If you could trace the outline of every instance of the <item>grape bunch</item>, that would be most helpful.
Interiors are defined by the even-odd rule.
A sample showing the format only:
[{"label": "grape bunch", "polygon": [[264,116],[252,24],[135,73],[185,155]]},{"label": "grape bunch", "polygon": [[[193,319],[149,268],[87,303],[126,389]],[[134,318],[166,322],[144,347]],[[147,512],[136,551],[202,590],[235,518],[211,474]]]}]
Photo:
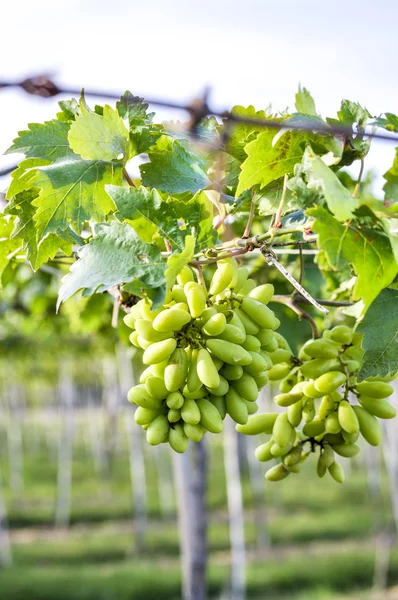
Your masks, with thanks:
[{"label": "grape bunch", "polygon": [[245,424],[258,407],[256,402],[259,391],[268,381],[267,372],[272,372],[278,358],[278,349],[286,354],[287,343],[276,331],[280,324],[274,313],[267,305],[275,291],[271,284],[257,285],[249,276],[248,268],[239,267],[233,258],[220,260],[210,282],[209,291],[195,279],[192,269],[186,266],[177,277],[177,281],[168,294],[164,306],[152,312],[150,302],[140,300],[125,317],[125,323],[134,330],[130,335],[131,343],[144,351],[142,359],[147,367],[141,375],[140,382],[129,391],[128,400],[138,406],[135,412],[135,421],[145,429],[148,443],[154,445],[167,441],[174,450],[181,453],[185,451],[190,440],[199,442],[207,431],[218,434],[223,428],[223,420],[228,413],[236,423]]},{"label": "grape bunch", "polygon": [[390,419],[396,416],[395,408],[386,400],[393,392],[393,387],[381,378],[370,378],[358,383],[358,376],[364,355],[361,345],[361,337],[346,326],[340,325],[324,332],[322,338],[308,341],[302,347],[297,358],[285,354],[285,361],[280,350],[276,350],[281,361],[268,372],[269,379],[281,380],[279,386],[280,393],[274,397],[274,402],[287,410],[282,412],[256,415],[250,418],[246,424],[237,424],[237,430],[243,434],[254,435],[262,433],[271,434],[271,439],[257,447],[255,454],[258,461],[265,462],[274,459],[280,459],[279,463],[266,472],[265,477],[271,481],[282,480],[290,474],[299,472],[301,463],[312,453],[318,453],[317,473],[320,478],[328,472],[336,482],[342,483],[345,475],[335,456],[354,457],[360,450],[356,443],[360,435],[371,445],[376,446],[381,443],[381,428],[378,419]]}]

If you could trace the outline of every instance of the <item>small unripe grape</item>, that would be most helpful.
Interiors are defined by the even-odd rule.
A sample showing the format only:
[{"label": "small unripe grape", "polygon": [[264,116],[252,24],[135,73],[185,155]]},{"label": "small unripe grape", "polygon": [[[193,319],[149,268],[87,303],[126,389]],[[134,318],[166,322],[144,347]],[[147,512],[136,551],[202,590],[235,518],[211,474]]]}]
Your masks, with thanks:
[{"label": "small unripe grape", "polygon": [[330,445],[326,444],[324,447],[319,459],[326,468],[329,468],[333,463],[335,459],[334,456],[334,451]]},{"label": "small unripe grape", "polygon": [[338,445],[334,445],[333,448],[336,453],[344,457],[349,458],[350,458],[356,455],[360,450],[359,446],[358,446],[354,444],[342,444]]},{"label": "small unripe grape", "polygon": [[268,304],[274,294],[274,285],[267,283],[269,284],[264,284],[256,287],[249,292],[248,296],[264,304]]},{"label": "small unripe grape", "polygon": [[316,379],[314,384],[316,389],[324,394],[327,394],[339,388],[347,379],[345,374],[337,371],[331,371],[320,376]]},{"label": "small unripe grape", "polygon": [[333,328],[330,332],[330,339],[341,344],[346,345],[351,344],[353,337],[353,332],[349,327],[342,325]]},{"label": "small unripe grape", "polygon": [[171,409],[180,409],[183,405],[185,400],[183,395],[179,392],[173,392],[168,394],[166,401],[167,406]]},{"label": "small unripe grape", "polygon": [[243,372],[243,367],[239,365],[231,365],[227,364],[222,367],[220,374],[223,376],[228,380],[231,381],[239,380],[242,376],[244,371]]},{"label": "small unripe grape", "polygon": [[239,328],[231,324],[226,324],[223,330],[217,337],[220,339],[228,341],[239,345],[243,343],[246,338],[246,334],[242,332]]},{"label": "small unripe grape", "polygon": [[205,430],[201,424],[191,425],[193,424],[184,423],[183,426],[185,434],[188,438],[195,442],[199,442],[203,437]]},{"label": "small unripe grape", "polygon": [[147,442],[151,445],[157,445],[167,440],[170,428],[168,418],[164,415],[159,415],[151,422],[147,430],[146,435]]},{"label": "small unripe grape", "polygon": [[169,443],[173,450],[179,453],[183,453],[187,450],[188,446],[189,440],[185,433],[183,426],[180,424],[176,424],[170,428],[168,438]]},{"label": "small unripe grape", "polygon": [[213,336],[217,336],[224,331],[227,324],[226,318],[223,313],[218,313],[212,316],[208,320],[203,327],[203,331],[206,335]]},{"label": "small unripe grape", "polygon": [[359,424],[358,419],[352,406],[346,400],[342,400],[339,405],[338,410],[338,416],[339,422],[343,430],[350,434],[355,433],[359,431]]},{"label": "small unripe grape", "polygon": [[180,410],[181,410],[181,416],[183,420],[187,423],[194,425],[200,422],[201,418],[201,415],[196,401],[192,399],[186,398],[184,403]]},{"label": "small unripe grape", "polygon": [[390,419],[396,417],[396,411],[394,407],[385,399],[379,399],[371,398],[364,396],[359,396],[359,401],[362,406],[369,412],[377,417],[384,419]]},{"label": "small unripe grape", "polygon": [[344,473],[342,467],[336,462],[334,462],[328,469],[329,472],[332,477],[335,481],[339,483],[343,483],[344,479]]},{"label": "small unripe grape", "polygon": [[370,445],[377,446],[381,443],[381,433],[382,435],[380,424],[374,416],[361,406],[354,406],[353,408],[355,412],[359,422],[359,426],[361,434]]},{"label": "small unripe grape", "polygon": [[207,350],[203,348],[201,348],[198,353],[197,360],[197,373],[199,378],[205,386],[212,388],[217,388],[220,383],[220,377],[211,356]]},{"label": "small unripe grape", "polygon": [[247,373],[243,373],[241,378],[237,380],[233,383],[233,386],[240,396],[246,400],[253,402],[257,399],[258,395],[258,388],[254,379],[251,375]]},{"label": "small unripe grape", "polygon": [[278,481],[282,480],[287,477],[290,473],[290,471],[281,463],[277,465],[268,470],[265,475],[265,478],[270,481]]},{"label": "small unripe grape", "polygon": [[236,425],[236,430],[240,433],[247,435],[257,435],[261,433],[271,434],[276,420],[278,416],[278,413],[266,413],[264,414],[254,415],[250,417],[245,425],[240,424]]},{"label": "small unripe grape", "polygon": [[224,340],[216,339],[208,339],[206,343],[207,348],[217,357],[229,364],[236,365],[236,364],[243,365],[249,365],[252,361],[252,357],[245,349],[238,345]]},{"label": "small unripe grape", "polygon": [[243,399],[233,387],[230,387],[225,397],[226,403],[227,412],[236,423],[243,425],[247,423],[248,419],[248,410],[245,402]]},{"label": "small unripe grape", "polygon": [[180,410],[176,409],[170,409],[167,414],[167,417],[170,423],[175,423],[181,420],[181,414]]},{"label": "small unripe grape", "polygon": [[273,456],[271,453],[271,447],[273,446],[274,442],[272,439],[258,446],[255,451],[255,457],[258,461],[263,462],[267,462],[273,458]]},{"label": "small unripe grape", "polygon": [[357,390],[361,395],[377,399],[383,399],[388,397],[392,394],[394,390],[392,386],[387,383],[381,381],[379,382],[370,382],[364,381],[357,384],[356,387]]},{"label": "small unripe grape", "polygon": [[222,419],[218,410],[209,400],[202,398],[197,401],[197,402],[201,417],[200,420],[201,425],[211,433],[220,433],[223,429],[223,424]]},{"label": "small unripe grape", "polygon": [[185,265],[177,277],[177,281],[179,285],[183,286],[187,283],[191,281],[194,281],[194,275],[192,269],[186,265]]}]

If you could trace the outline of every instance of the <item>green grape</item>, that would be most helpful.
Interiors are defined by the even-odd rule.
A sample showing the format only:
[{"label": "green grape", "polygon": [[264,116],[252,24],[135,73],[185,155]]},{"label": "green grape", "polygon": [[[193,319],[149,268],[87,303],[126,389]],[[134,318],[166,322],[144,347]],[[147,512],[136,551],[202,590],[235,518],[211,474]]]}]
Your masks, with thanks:
[{"label": "green grape", "polygon": [[175,338],[169,338],[169,339],[151,344],[145,351],[142,359],[145,364],[149,365],[159,363],[170,357],[176,348],[177,344]]},{"label": "green grape", "polygon": [[170,423],[175,423],[181,420],[181,411],[177,409],[170,409],[167,414],[168,419]]},{"label": "green grape", "polygon": [[135,422],[139,425],[145,425],[150,423],[160,414],[159,410],[143,408],[144,407],[138,407],[134,414],[134,418]]},{"label": "green grape", "polygon": [[300,371],[303,377],[307,378],[314,379],[326,373],[330,370],[331,360],[322,359],[318,358],[319,359],[313,359],[307,362],[300,366]]},{"label": "green grape", "polygon": [[285,466],[289,468],[295,465],[300,462],[302,454],[302,447],[303,446],[299,445],[291,449],[289,453],[285,456],[284,462]]},{"label": "green grape", "polygon": [[184,286],[186,283],[194,281],[194,275],[192,269],[186,265],[185,265],[177,277],[177,281],[179,285]]},{"label": "green grape", "polygon": [[269,380],[268,376],[266,372],[265,372],[256,377],[255,375],[254,379],[259,390],[265,386],[268,382]]},{"label": "green grape", "polygon": [[274,397],[274,402],[278,405],[284,407],[288,407],[296,403],[302,399],[303,395],[300,393],[282,393]]},{"label": "green grape", "polygon": [[188,313],[189,311],[188,305],[187,302],[180,302],[173,304],[169,307],[174,310],[178,309],[179,310],[183,310]]},{"label": "green grape", "polygon": [[354,360],[361,364],[363,358],[364,352],[360,347],[354,346],[350,346],[343,352],[341,356],[343,360]]},{"label": "green grape", "polygon": [[345,370],[349,373],[356,373],[360,368],[360,363],[354,360],[348,360],[344,362],[345,368]]},{"label": "green grape", "polygon": [[186,379],[188,371],[188,365],[189,363],[187,355],[184,349],[180,348],[176,348],[169,360],[168,364],[165,369],[164,378],[165,386],[169,392],[175,392],[182,388]]},{"label": "green grape", "polygon": [[298,367],[294,367],[289,374],[289,375],[282,380],[279,385],[279,388],[282,393],[289,393],[294,388],[297,383],[298,379]]},{"label": "green grape", "polygon": [[236,274],[237,269],[235,261],[229,260],[227,259],[218,261],[216,270],[213,275],[210,286],[210,294],[214,296],[219,294],[227,288],[231,283]]},{"label": "green grape", "polygon": [[316,417],[314,417],[311,421],[305,424],[303,428],[303,432],[306,436],[310,437],[314,437],[324,433],[325,431],[325,422]]},{"label": "green grape", "polygon": [[156,316],[152,323],[153,327],[157,331],[163,332],[172,330],[173,331],[180,331],[191,319],[189,313],[185,310],[180,308],[176,308],[172,307],[167,309],[160,313]]},{"label": "green grape", "polygon": [[235,315],[237,315],[244,327],[247,335],[256,335],[260,330],[260,328],[255,321],[250,318],[247,314],[238,308],[235,308],[234,311]]},{"label": "green grape", "polygon": [[222,333],[225,329],[227,324],[225,315],[222,313],[217,313],[209,318],[203,327],[203,331],[206,335],[211,336],[217,336]]},{"label": "green grape", "polygon": [[142,372],[139,379],[139,383],[141,384],[145,384],[148,378],[154,376],[152,370],[152,366],[149,366]]},{"label": "green grape", "polygon": [[353,337],[353,332],[349,327],[342,325],[333,328],[330,332],[330,339],[341,344],[346,345],[351,344]]},{"label": "green grape", "polygon": [[223,396],[227,393],[229,388],[229,384],[227,380],[221,375],[220,377],[219,375],[219,385],[215,388],[207,388],[210,393],[215,396]]},{"label": "green grape", "polygon": [[195,425],[199,423],[201,419],[201,415],[196,401],[192,399],[186,398],[183,405],[180,410],[181,410],[181,416],[184,422],[193,425]]},{"label": "green grape", "polygon": [[135,347],[140,348],[142,348],[141,347],[138,341],[139,335],[137,331],[133,331],[129,336],[129,339],[130,341]]},{"label": "green grape", "polygon": [[333,395],[334,394],[329,394],[323,397],[318,409],[318,414],[319,418],[323,420],[326,419],[329,414],[334,411],[335,407],[335,401]]},{"label": "green grape", "polygon": [[328,444],[327,443],[324,447],[319,459],[322,464],[327,468],[329,468],[333,463],[335,461],[334,452],[333,448]]},{"label": "green grape", "polygon": [[244,297],[241,304],[241,309],[261,328],[271,329],[273,330],[277,328],[275,316],[274,312],[261,302],[250,297]]},{"label": "green grape", "polygon": [[[265,368],[266,370],[270,370],[274,365],[273,366],[272,361],[266,351],[265,352],[262,348],[256,353],[259,354],[261,356],[265,363]],[[287,363],[282,363],[285,364]]]},{"label": "green grape", "polygon": [[147,321],[143,319],[137,319],[135,323],[135,328],[139,335],[147,341],[152,342],[161,341],[174,336],[173,331],[169,330],[170,331],[160,332],[155,330],[151,322]]},{"label": "green grape", "polygon": [[238,364],[243,366],[251,363],[252,357],[245,349],[238,345],[224,340],[216,339],[207,339],[206,345],[210,352],[225,362],[234,365]]},{"label": "green grape", "polygon": [[237,279],[234,288],[235,293],[238,293],[241,289],[244,284],[247,280],[249,275],[249,270],[245,267],[239,267],[238,270],[237,275]]},{"label": "green grape", "polygon": [[149,321],[153,321],[156,317],[162,310],[162,308],[153,311],[151,310],[152,304],[152,302],[148,302],[144,300],[141,300],[138,304],[140,305],[140,309],[141,313],[143,319],[145,319]]},{"label": "green grape", "polygon": [[243,373],[240,379],[236,380],[233,384],[234,389],[236,390],[241,397],[248,401],[253,402],[257,399],[258,395],[258,388],[256,383],[254,379],[251,375],[247,373]]},{"label": "green grape", "polygon": [[277,465],[268,470],[265,474],[265,478],[268,480],[273,482],[282,480],[287,477],[290,473],[290,471],[281,463]]},{"label": "green grape", "polygon": [[265,345],[262,345],[262,350],[266,351],[267,352],[273,352],[277,350],[279,348],[277,339],[274,336],[269,343]]},{"label": "green grape", "polygon": [[268,353],[269,357],[270,357],[273,364],[273,365],[285,362],[287,363],[291,360],[292,356],[291,352],[282,348],[278,348],[274,351]]},{"label": "green grape", "polygon": [[274,294],[274,285],[267,283],[269,284],[264,284],[256,287],[249,292],[248,296],[253,299],[258,301],[264,304],[268,304]]},{"label": "green grape", "polygon": [[159,415],[150,423],[148,428],[146,432],[146,436],[147,442],[151,445],[157,445],[167,440],[170,428],[169,421],[165,415]]},{"label": "green grape", "polygon": [[261,346],[260,342],[257,337],[249,335],[247,335],[245,340],[244,340],[242,344],[243,348],[247,350],[248,351],[258,352],[260,350]]},{"label": "green grape", "polygon": [[323,478],[327,471],[327,467],[324,464],[321,459],[321,456],[319,456],[317,463],[316,471],[319,478]]},{"label": "green grape", "polygon": [[142,317],[139,307],[137,305],[133,305],[135,306],[131,307],[131,312],[125,315],[123,318],[124,323],[130,328],[133,329],[134,327],[135,322],[137,319],[141,319]]},{"label": "green grape", "polygon": [[150,396],[144,384],[140,384],[131,388],[128,393],[127,396],[129,402],[135,404],[144,408],[155,409],[155,410],[159,408],[159,402]]},{"label": "green grape", "polygon": [[168,363],[168,359],[165,360],[154,364],[149,367],[151,369],[153,376],[157,377],[164,378],[164,372],[166,367]]},{"label": "green grape", "polygon": [[326,339],[316,339],[306,344],[305,349],[305,353],[315,359],[318,358],[329,359],[336,358],[338,355],[339,346],[331,341]]},{"label": "green grape", "polygon": [[187,378],[187,387],[190,392],[194,392],[199,390],[203,386],[202,382],[199,377],[197,371],[197,362],[198,354],[199,350],[197,348],[193,348],[191,354]]},{"label": "green grape", "polygon": [[270,369],[268,370],[267,374],[270,381],[278,381],[287,377],[291,370],[291,366],[285,363],[280,363],[282,364],[275,365]]},{"label": "green grape", "polygon": [[239,380],[242,376],[244,372],[242,366],[238,365],[225,364],[222,368],[220,372],[222,376],[224,376],[227,380],[232,381]]},{"label": "green grape", "polygon": [[274,442],[271,448],[271,453],[274,458],[278,458],[286,456],[294,446],[295,439],[296,435],[292,436],[291,437],[289,441],[286,445],[282,447],[278,445],[278,444]]},{"label": "green grape", "polygon": [[199,283],[189,282],[184,287],[184,291],[186,295],[190,314],[191,314],[192,318],[197,318],[201,316],[206,307],[206,295],[204,290]]},{"label": "green grape", "polygon": [[211,395],[208,396],[208,400],[216,407],[222,419],[223,421],[225,417],[227,413],[227,411],[225,397],[221,396],[215,396],[211,394]]},{"label": "green grape", "polygon": [[244,335],[246,338],[246,330],[242,322],[235,312],[231,311],[228,315],[229,323],[239,329]]},{"label": "green grape", "polygon": [[314,384],[316,389],[323,394],[327,394],[339,388],[347,379],[345,374],[337,371],[331,371],[320,376],[316,379]]},{"label": "green grape", "polygon": [[221,359],[213,355],[212,354],[212,359],[216,367],[217,371],[218,371],[223,367],[224,363],[225,362]]},{"label": "green grape", "polygon": [[195,442],[199,442],[203,438],[205,431],[203,427],[200,423],[195,425],[184,423],[183,426],[185,434],[189,439]]},{"label": "green grape", "polygon": [[180,409],[183,405],[185,400],[183,395],[179,392],[173,392],[168,394],[166,401],[167,406],[171,409]]},{"label": "green grape", "polygon": [[168,441],[173,450],[179,453],[184,453],[188,447],[189,439],[185,433],[183,426],[180,424],[176,424],[171,427],[170,428],[168,437]]},{"label": "green grape", "polygon": [[267,329],[260,329],[256,336],[260,342],[261,346],[267,346],[270,342],[274,340],[276,344],[275,350],[278,346],[274,331]]},{"label": "green grape", "polygon": [[260,353],[250,351],[248,353],[252,359],[250,364],[244,366],[244,371],[245,371],[254,377],[258,377],[267,369],[268,365],[266,360]]},{"label": "green grape", "polygon": [[384,419],[390,419],[396,417],[396,411],[394,407],[385,399],[377,399],[364,396],[360,395],[358,399],[361,405],[369,412],[377,417]]},{"label": "green grape", "polygon": [[177,303],[183,302],[186,303],[187,299],[182,285],[174,285],[172,289],[172,296],[173,300]]},{"label": "green grape", "polygon": [[[138,334],[137,339],[136,337],[137,346],[144,350],[151,346],[152,342],[149,341],[142,337]],[[137,333],[139,332],[134,332]]]},{"label": "green grape", "polygon": [[294,427],[298,427],[300,424],[302,420],[303,401],[301,400],[288,407],[287,413],[290,424]]},{"label": "green grape", "polygon": [[365,439],[370,445],[374,446],[378,446],[381,442],[381,436],[382,434],[380,424],[377,420],[376,417],[369,413],[366,409],[361,406],[354,406],[353,408],[355,412],[358,419],[359,423],[360,432]]},{"label": "green grape", "polygon": [[352,407],[347,400],[342,400],[339,405],[338,410],[338,419],[341,426],[343,430],[350,434],[355,433],[359,431],[359,424],[358,419]]},{"label": "green grape", "polygon": [[[341,441],[351,445],[355,443],[358,440],[359,436],[359,431],[352,434],[348,434],[347,432],[343,431],[341,433],[343,440]],[[337,440],[336,444],[340,444],[339,440],[338,442]]]},{"label": "green grape", "polygon": [[303,405],[302,416],[305,422],[307,423],[311,422],[314,418],[316,413],[314,401],[313,399],[308,399],[304,400]]},{"label": "green grape", "polygon": [[278,417],[278,413],[266,413],[264,414],[254,415],[250,417],[245,425],[240,424],[236,425],[236,430],[240,433],[247,435],[257,435],[261,433],[271,434],[277,417]]},{"label": "green grape", "polygon": [[313,382],[315,381],[311,380],[307,382],[306,382],[304,386],[303,387],[303,391],[305,395],[309,398],[315,399],[319,398],[323,396],[323,393],[318,391],[315,387]]},{"label": "green grape", "polygon": [[226,403],[227,412],[236,423],[243,425],[247,423],[248,419],[248,410],[246,404],[244,400],[233,387],[230,387],[225,397]]},{"label": "green grape", "polygon": [[163,378],[151,376],[146,379],[145,386],[150,396],[156,400],[160,401],[166,398],[169,392],[167,389]]},{"label": "green grape", "polygon": [[220,378],[219,374],[210,354],[206,349],[203,348],[199,350],[197,360],[197,372],[199,378],[205,386],[212,388],[217,388],[220,384]]},{"label": "green grape", "polygon": [[255,451],[255,456],[258,461],[263,462],[268,462],[268,461],[273,459],[273,455],[271,453],[271,447],[272,447],[274,443],[273,439],[270,440],[258,446]]},{"label": "green grape", "polygon": [[388,397],[393,394],[394,390],[392,386],[387,383],[383,382],[370,382],[364,381],[357,384],[356,387],[357,390],[361,395],[376,399],[383,399]]},{"label": "green grape", "polygon": [[294,429],[288,420],[288,416],[285,412],[279,414],[276,420],[272,431],[274,439],[278,446],[282,447],[289,443],[293,431],[295,435]]},{"label": "green grape", "polygon": [[239,291],[238,296],[240,298],[247,296],[256,286],[256,285],[255,281],[251,279],[247,279],[242,286]]},{"label": "green grape", "polygon": [[222,419],[219,412],[215,406],[208,400],[203,398],[198,400],[197,403],[200,413],[200,422],[203,427],[207,430],[212,433],[220,433],[223,429],[223,424]]},{"label": "green grape", "polygon": [[256,402],[252,402],[245,399],[244,400],[248,411],[248,415],[255,414],[258,410],[259,407],[258,406]]},{"label": "green grape", "polygon": [[189,392],[189,391],[186,385],[185,385],[182,391],[184,397],[190,399],[198,399],[206,396],[207,392],[206,388],[202,385],[202,387],[194,392]]},{"label": "green grape", "polygon": [[328,470],[330,474],[335,481],[339,483],[343,483],[344,479],[344,473],[342,467],[337,462],[333,462],[328,468]]},{"label": "green grape", "polygon": [[341,444],[337,445],[337,444],[333,446],[334,451],[338,454],[344,457],[349,458],[354,457],[360,450],[359,446],[358,446],[354,444]]},{"label": "green grape", "polygon": [[334,413],[329,414],[325,421],[325,429],[327,433],[332,434],[336,434],[340,432],[341,430],[341,426],[339,421],[337,412],[332,412]]},{"label": "green grape", "polygon": [[246,335],[237,327],[231,324],[227,324],[224,329],[217,337],[220,339],[228,341],[237,344],[241,344],[246,340]]}]

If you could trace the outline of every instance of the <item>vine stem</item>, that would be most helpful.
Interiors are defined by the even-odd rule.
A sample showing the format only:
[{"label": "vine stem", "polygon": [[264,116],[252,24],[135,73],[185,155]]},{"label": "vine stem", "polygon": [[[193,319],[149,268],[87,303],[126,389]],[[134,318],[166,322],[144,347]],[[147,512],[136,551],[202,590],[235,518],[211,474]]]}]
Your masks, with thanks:
[{"label": "vine stem", "polygon": [[122,172],[124,177],[130,186],[135,187],[134,184],[134,183],[130,176],[125,167],[124,166]]},{"label": "vine stem", "polygon": [[355,198],[358,196],[360,190],[360,186],[364,170],[364,160],[363,156],[360,160],[360,169],[357,181],[353,192],[352,197]]},{"label": "vine stem", "polygon": [[172,253],[172,248],[170,242],[170,241],[165,238],[164,240],[166,249],[169,254]]},{"label": "vine stem", "polygon": [[250,237],[250,234],[253,220],[254,216],[254,203],[253,198],[254,194],[252,191],[252,197],[250,206],[250,210],[248,219],[243,235],[242,234],[242,239],[246,239]]},{"label": "vine stem", "polygon": [[281,227],[282,223],[281,224],[281,219],[283,208],[285,202],[287,191],[288,174],[285,174],[284,177],[283,189],[281,199],[277,210],[275,214],[274,223],[273,228],[277,228],[278,229]]},{"label": "vine stem", "polygon": [[302,318],[308,321],[311,327],[312,331],[312,336],[314,340],[320,337],[319,330],[312,316],[303,309],[296,303],[295,299],[291,296],[285,296],[281,295],[279,296],[273,296],[271,302],[277,302],[285,305],[295,312],[299,316],[300,320]]}]

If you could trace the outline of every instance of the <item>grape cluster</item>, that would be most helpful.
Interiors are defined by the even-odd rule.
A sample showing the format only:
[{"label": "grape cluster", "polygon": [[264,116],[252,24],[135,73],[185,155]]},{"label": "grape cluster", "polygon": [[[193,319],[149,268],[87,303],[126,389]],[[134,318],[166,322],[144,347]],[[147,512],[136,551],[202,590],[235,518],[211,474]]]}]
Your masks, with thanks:
[{"label": "grape cluster", "polygon": [[284,360],[287,344],[276,331],[280,324],[274,313],[267,305],[275,291],[271,284],[256,285],[246,268],[238,266],[232,258],[219,261],[210,282],[209,292],[195,278],[192,269],[184,267],[161,309],[152,311],[150,303],[144,300],[139,301],[124,319],[127,325],[133,329],[129,339],[135,346],[144,350],[143,361],[147,366],[140,378],[140,383],[128,392],[128,400],[137,405],[135,421],[145,429],[148,443],[154,445],[167,441],[176,452],[185,452],[190,439],[198,443],[206,432],[219,433],[223,428],[223,420],[228,413],[236,423],[245,424],[249,416],[258,410],[256,401],[259,391],[268,381],[267,371],[272,373],[281,351]]},{"label": "grape cluster", "polygon": [[286,409],[282,412],[257,415],[250,418],[246,424],[236,426],[239,432],[250,435],[262,433],[271,434],[271,438],[256,448],[256,458],[263,463],[278,457],[282,461],[267,471],[265,477],[271,481],[277,481],[300,471],[300,464],[312,453],[318,452],[317,473],[320,478],[328,472],[336,482],[343,483],[344,475],[341,465],[336,461],[336,455],[351,458],[359,452],[359,446],[355,443],[361,435],[370,445],[377,446],[381,441],[381,427],[377,418],[386,419],[395,417],[396,412],[393,406],[385,399],[393,393],[393,387],[380,378],[370,378],[358,383],[358,376],[363,358],[360,335],[356,334],[348,327],[341,325],[324,332],[322,338],[308,341],[300,350],[298,357],[287,358],[268,372],[270,380],[274,370],[274,379],[281,380],[279,386],[280,393],[274,397],[275,404]]}]

